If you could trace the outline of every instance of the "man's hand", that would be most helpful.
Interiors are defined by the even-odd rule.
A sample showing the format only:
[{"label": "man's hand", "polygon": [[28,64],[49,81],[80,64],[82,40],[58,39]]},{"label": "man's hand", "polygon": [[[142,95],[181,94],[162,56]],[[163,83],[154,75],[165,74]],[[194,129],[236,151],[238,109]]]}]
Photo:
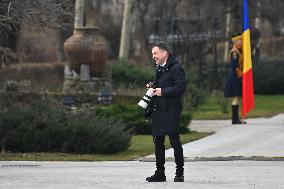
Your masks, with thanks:
[{"label": "man's hand", "polygon": [[150,83],[146,84],[146,87],[149,88],[153,88],[154,84],[153,82],[148,82]]},{"label": "man's hand", "polygon": [[157,88],[155,89],[154,90],[154,95],[158,96],[162,96],[161,92],[161,88]]}]

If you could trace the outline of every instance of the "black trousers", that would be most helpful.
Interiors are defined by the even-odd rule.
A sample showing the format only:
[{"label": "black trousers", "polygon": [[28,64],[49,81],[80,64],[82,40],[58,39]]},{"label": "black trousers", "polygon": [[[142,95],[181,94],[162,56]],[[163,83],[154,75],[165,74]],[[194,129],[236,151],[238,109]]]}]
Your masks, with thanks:
[{"label": "black trousers", "polygon": [[[169,135],[170,144],[174,150],[174,154],[176,166],[177,170],[182,171],[183,171],[184,162],[183,149],[181,144],[179,135]],[[161,170],[164,171],[165,169],[164,165],[165,163],[165,146],[164,144],[165,140],[165,136],[156,136],[158,137],[153,137],[153,139],[155,146],[155,150],[156,162],[157,170]]]}]

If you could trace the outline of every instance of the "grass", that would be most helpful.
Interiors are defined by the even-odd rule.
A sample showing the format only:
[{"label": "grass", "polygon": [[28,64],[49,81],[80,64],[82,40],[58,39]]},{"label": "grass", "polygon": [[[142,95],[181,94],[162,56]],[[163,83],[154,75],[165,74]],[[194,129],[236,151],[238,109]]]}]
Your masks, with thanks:
[{"label": "grass", "polygon": [[[141,157],[154,153],[154,146],[152,140],[152,136],[146,135],[137,135],[132,137],[131,145],[128,150],[120,153],[114,154],[75,154],[53,153],[0,153],[0,160],[3,161],[125,161],[134,160]],[[213,133],[205,133],[191,132],[188,134],[181,135],[181,142],[184,144],[207,136]],[[167,137],[165,144],[166,148],[170,148],[169,141]]]},{"label": "grass", "polygon": [[[284,113],[284,95],[256,95],[255,98],[255,107],[252,111],[248,113],[247,117],[249,118],[264,117],[270,117],[276,115],[280,113]],[[204,104],[202,104],[195,112],[194,110],[193,119],[198,120],[210,120],[227,119],[231,119],[231,99],[228,99],[226,105],[229,112],[227,113],[222,113],[222,109],[220,105],[220,98],[222,97],[215,96],[211,96],[206,99]],[[222,99],[224,103],[224,99]]]}]

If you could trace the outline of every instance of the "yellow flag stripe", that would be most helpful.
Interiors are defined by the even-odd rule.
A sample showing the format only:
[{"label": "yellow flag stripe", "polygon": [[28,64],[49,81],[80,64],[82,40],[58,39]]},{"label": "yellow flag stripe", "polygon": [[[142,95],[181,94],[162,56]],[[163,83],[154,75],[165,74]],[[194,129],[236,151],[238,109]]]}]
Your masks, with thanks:
[{"label": "yellow flag stripe", "polygon": [[245,73],[251,69],[252,69],[251,51],[250,36],[250,31],[248,28],[247,30],[243,32],[242,36],[243,40],[243,73]]}]

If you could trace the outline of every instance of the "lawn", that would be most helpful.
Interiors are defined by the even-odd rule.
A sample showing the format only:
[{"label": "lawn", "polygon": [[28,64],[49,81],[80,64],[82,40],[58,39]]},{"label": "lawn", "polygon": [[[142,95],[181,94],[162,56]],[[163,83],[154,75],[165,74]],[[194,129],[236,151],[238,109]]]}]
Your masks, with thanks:
[{"label": "lawn", "polygon": [[[276,115],[280,113],[284,113],[284,95],[256,95],[255,98],[255,107],[252,111],[248,113],[247,117],[251,118],[260,117],[270,117]],[[206,98],[205,103],[200,106],[195,112],[194,110],[193,119],[198,120],[206,120],[210,119],[214,120],[223,119],[231,119],[231,99],[228,99],[226,104],[227,106],[228,113],[222,113],[222,109],[220,105],[220,97],[213,96],[209,96],[211,97]]]},{"label": "lawn", "polygon": [[[127,151],[115,154],[108,155],[104,154],[75,154],[53,153],[0,153],[0,160],[3,161],[125,161],[134,160],[141,157],[154,153],[154,146],[152,141],[152,137],[149,135],[137,135],[132,138],[131,145]],[[181,135],[181,142],[184,144],[207,136],[213,133],[205,133],[191,132],[188,134]],[[168,137],[165,144],[166,148],[170,148]]]}]

